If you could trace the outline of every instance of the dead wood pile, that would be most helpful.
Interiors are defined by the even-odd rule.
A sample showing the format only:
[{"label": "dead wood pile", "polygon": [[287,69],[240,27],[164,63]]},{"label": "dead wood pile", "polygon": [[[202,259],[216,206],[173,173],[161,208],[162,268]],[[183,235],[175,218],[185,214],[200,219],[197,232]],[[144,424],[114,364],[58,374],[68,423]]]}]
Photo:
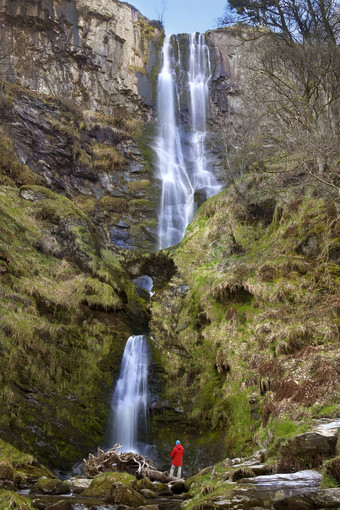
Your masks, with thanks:
[{"label": "dead wood pile", "polygon": [[99,448],[97,450],[97,456],[89,454],[88,459],[84,459],[84,469],[85,473],[88,478],[94,478],[95,476],[104,472],[111,471],[127,472],[139,478],[147,477],[153,481],[159,481],[163,483],[178,481],[175,477],[170,476],[167,472],[160,472],[152,463],[152,461],[144,457],[133,452],[126,452],[118,453],[121,446],[120,444],[115,444],[110,450],[104,451]]}]

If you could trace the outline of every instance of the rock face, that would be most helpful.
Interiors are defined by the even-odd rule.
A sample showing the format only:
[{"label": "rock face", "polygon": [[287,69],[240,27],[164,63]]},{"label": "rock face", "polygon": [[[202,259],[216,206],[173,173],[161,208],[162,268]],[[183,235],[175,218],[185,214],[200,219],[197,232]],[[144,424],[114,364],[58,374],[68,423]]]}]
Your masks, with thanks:
[{"label": "rock face", "polygon": [[56,96],[76,103],[86,109],[99,110],[107,114],[117,114],[117,108],[135,112],[139,116],[145,109],[145,104],[149,105],[153,104],[152,72],[157,65],[162,36],[162,31],[157,22],[151,23],[132,6],[115,0],[44,0],[20,1],[0,0],[1,52],[6,64],[2,71],[11,81],[36,91]]},{"label": "rock face", "polygon": [[[1,66],[0,75],[7,83],[1,92],[0,105],[0,126],[8,138],[17,159],[39,176],[32,183],[42,184],[61,194],[74,197],[105,235],[108,242],[123,248],[152,251],[156,244],[155,232],[158,189],[153,183],[152,154],[147,145],[152,134],[152,127],[145,128],[144,122],[153,118],[157,74],[163,37],[163,31],[157,22],[151,22],[132,6],[115,0],[48,0],[18,1],[0,0],[0,50]],[[18,179],[16,185],[28,184],[26,179]]]},{"label": "rock face", "polygon": [[[153,194],[152,173],[144,151],[146,142],[141,134],[134,136],[130,129],[128,117],[117,126],[111,117],[102,117],[94,112],[86,114],[80,110],[69,109],[53,98],[36,97],[25,89],[13,89],[13,85],[7,84],[1,112],[0,125],[3,143],[6,137],[19,161],[33,171],[36,176],[35,181],[61,194],[74,197],[80,207],[84,207],[95,223],[105,234],[107,241],[124,248],[137,248],[141,250],[150,250],[155,246],[154,228],[157,203],[157,194]],[[27,189],[22,197],[32,201],[39,200],[39,195],[29,196]],[[25,179],[19,178],[17,185],[26,184]],[[143,133],[142,125],[139,133]]]},{"label": "rock face", "polygon": [[233,29],[218,29],[207,34],[207,39],[211,48],[211,52],[213,63],[212,88],[211,99],[214,109],[220,116],[228,114],[233,116],[237,115],[242,107],[241,91],[242,85],[242,77],[244,80],[244,70],[242,64],[243,58],[249,45],[243,41]]}]

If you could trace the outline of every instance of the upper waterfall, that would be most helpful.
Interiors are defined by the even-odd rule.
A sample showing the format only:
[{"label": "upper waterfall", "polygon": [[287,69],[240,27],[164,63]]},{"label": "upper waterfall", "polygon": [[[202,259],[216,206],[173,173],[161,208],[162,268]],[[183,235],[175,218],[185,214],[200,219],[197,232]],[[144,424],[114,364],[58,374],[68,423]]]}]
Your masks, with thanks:
[{"label": "upper waterfall", "polygon": [[[205,35],[196,33],[188,36],[187,43],[190,49],[188,63],[182,60],[179,42],[177,36],[167,36],[164,41],[162,53],[163,65],[158,80],[158,134],[155,146],[157,157],[158,176],[162,186],[159,214],[158,236],[159,240],[159,250],[176,244],[182,240],[186,227],[193,218],[195,211],[194,193],[199,190],[207,198],[217,193],[221,188],[211,170],[206,153],[206,121],[209,99],[209,83],[211,72],[209,50],[205,42]],[[189,97],[188,103],[189,115],[189,127],[184,124],[181,113],[181,98],[186,95]]]}]

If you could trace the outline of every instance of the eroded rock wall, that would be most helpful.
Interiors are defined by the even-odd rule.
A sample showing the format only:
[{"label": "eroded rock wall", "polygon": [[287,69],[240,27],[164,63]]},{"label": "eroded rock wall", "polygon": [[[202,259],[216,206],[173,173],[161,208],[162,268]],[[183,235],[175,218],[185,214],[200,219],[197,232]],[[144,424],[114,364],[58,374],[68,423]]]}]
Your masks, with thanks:
[{"label": "eroded rock wall", "polygon": [[145,105],[152,105],[154,97],[152,78],[154,69],[158,61],[158,51],[162,41],[162,32],[157,22],[152,23],[144,17],[133,6],[114,0],[32,0],[28,2],[24,0],[0,0],[0,6],[2,73],[11,81],[36,91],[56,96],[79,104],[82,108],[100,111],[112,115],[117,115],[117,107],[139,115],[145,111]]}]

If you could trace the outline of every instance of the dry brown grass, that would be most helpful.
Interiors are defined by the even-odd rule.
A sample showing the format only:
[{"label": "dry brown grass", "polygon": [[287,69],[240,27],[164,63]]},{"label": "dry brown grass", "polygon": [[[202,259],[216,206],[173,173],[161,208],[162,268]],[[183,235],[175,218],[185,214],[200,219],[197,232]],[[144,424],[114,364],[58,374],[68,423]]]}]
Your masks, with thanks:
[{"label": "dry brown grass", "polygon": [[232,481],[235,482],[243,478],[250,478],[255,476],[255,474],[253,470],[249,467],[244,466],[246,467],[241,467],[233,472],[231,478]]},{"label": "dry brown grass", "polygon": [[272,400],[267,400],[264,405],[262,412],[262,424],[264,427],[266,426],[270,416],[276,416],[279,414],[279,410],[275,404]]},{"label": "dry brown grass", "polygon": [[334,392],[339,385],[339,371],[334,367],[327,363],[324,363],[318,370],[314,376],[304,381],[299,387],[292,399],[294,402],[301,403],[305,405],[311,405],[315,404],[317,400],[325,395],[325,394]]},{"label": "dry brown grass", "polygon": [[286,398],[291,398],[296,392],[298,390],[299,386],[294,380],[290,378],[286,378],[280,382],[276,390],[276,392],[274,398],[275,401],[280,401]]},{"label": "dry brown grass", "polygon": [[212,288],[210,292],[211,297],[217,301],[221,303],[225,303],[239,301],[243,302],[248,301],[252,298],[252,295],[245,286],[242,281],[235,279],[229,279],[228,281],[224,281],[219,283]]},{"label": "dry brown grass", "polygon": [[281,378],[284,372],[284,368],[281,362],[277,359],[273,359],[265,361],[264,361],[259,365],[258,370],[259,374],[263,377],[267,377],[273,379],[277,379]]},{"label": "dry brown grass", "polygon": [[291,473],[299,471],[304,469],[307,467],[305,463],[295,456],[291,455],[286,455],[280,457],[277,464],[277,473]]}]

